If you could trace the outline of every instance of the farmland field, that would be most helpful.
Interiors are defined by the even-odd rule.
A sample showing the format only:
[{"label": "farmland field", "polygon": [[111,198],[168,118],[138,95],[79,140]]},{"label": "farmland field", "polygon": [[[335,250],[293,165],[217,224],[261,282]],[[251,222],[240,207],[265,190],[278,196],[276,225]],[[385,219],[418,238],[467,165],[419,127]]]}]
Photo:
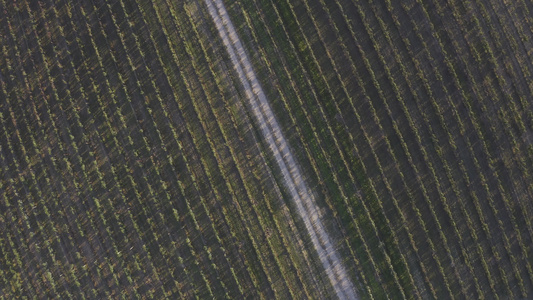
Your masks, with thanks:
[{"label": "farmland field", "polygon": [[40,298],[75,299],[192,299],[327,299],[332,298],[359,299],[533,299],[533,5],[531,1],[481,0],[237,0],[0,0],[0,299]]}]

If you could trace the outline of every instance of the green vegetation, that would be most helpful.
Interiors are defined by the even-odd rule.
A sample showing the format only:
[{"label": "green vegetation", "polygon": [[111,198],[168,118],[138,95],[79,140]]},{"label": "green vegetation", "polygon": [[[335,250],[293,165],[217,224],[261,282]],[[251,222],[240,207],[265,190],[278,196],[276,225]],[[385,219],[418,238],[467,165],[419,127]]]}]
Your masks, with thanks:
[{"label": "green vegetation", "polygon": [[[336,294],[281,172],[247,100],[247,95],[204,0],[91,0],[74,2],[63,0],[0,0],[0,211],[0,298],[10,299],[27,297],[72,299],[139,298],[250,298],[277,299],[334,298]],[[364,299],[409,298],[516,299],[533,297],[533,4],[527,1],[471,0],[405,0],[246,0],[223,1],[315,202],[320,215],[358,296]]]}]

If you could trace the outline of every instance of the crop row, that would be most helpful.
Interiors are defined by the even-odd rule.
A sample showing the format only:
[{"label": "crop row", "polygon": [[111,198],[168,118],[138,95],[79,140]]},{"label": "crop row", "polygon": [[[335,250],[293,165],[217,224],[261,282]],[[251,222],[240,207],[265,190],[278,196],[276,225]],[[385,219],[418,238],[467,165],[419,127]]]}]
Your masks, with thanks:
[{"label": "crop row", "polygon": [[[279,199],[281,191],[267,165],[266,153],[253,140],[252,130],[229,75],[221,71],[207,40],[199,31],[206,20],[167,1],[128,3],[121,1],[96,1],[74,6],[63,1],[8,4],[4,0],[3,8],[17,12],[15,18],[3,18],[6,30],[2,33],[5,56],[1,73],[9,75],[1,80],[3,95],[1,122],[3,127],[1,156],[3,175],[10,180],[2,181],[2,204],[10,208],[3,216],[10,225],[0,241],[8,268],[2,271],[3,286],[13,288],[2,292],[15,295],[33,294],[42,297],[54,295],[92,297],[128,296],[227,297],[275,296],[309,297],[327,292],[313,275],[317,271],[314,255],[306,250],[307,238],[299,233],[297,222]],[[33,262],[23,252],[31,248]]]},{"label": "crop row", "polygon": [[[485,117],[495,109],[480,102],[461,76],[467,76],[476,90],[480,85],[472,74],[460,74],[456,62],[449,57],[450,44],[460,50],[459,44],[443,43],[424,6],[416,2],[401,4],[381,0],[369,5],[339,1],[333,7],[323,3],[300,1],[285,4],[262,2],[235,10],[236,20],[246,20],[241,36],[247,36],[248,30],[254,39],[249,46],[252,52],[255,47],[262,62],[256,66],[269,72],[263,78],[283,87],[272,99],[282,99],[284,104],[276,106],[280,115],[290,115],[290,121],[284,120],[287,128],[296,128],[300,140],[292,139],[293,145],[304,144],[305,153],[298,152],[302,161],[309,161],[311,177],[322,183],[323,174],[338,174],[344,164],[347,172],[341,181],[333,175],[332,186],[338,186],[341,199],[347,200],[350,192],[342,191],[343,184],[358,185],[356,173],[350,172],[360,167],[370,176],[366,198],[380,207],[389,229],[401,227],[393,231],[392,242],[400,252],[400,264],[408,268],[406,282],[400,283],[402,266],[390,267],[396,287],[403,289],[411,283],[419,297],[430,293],[435,297],[440,295],[499,294],[526,297],[531,283],[529,256],[531,237],[529,230],[528,209],[519,199],[530,193],[529,174],[526,165],[529,158],[518,139],[529,130],[522,116],[527,116],[527,100],[524,92],[507,96],[508,110],[500,109],[495,119]],[[520,74],[510,66],[504,76],[500,76],[499,63],[487,45],[483,51],[491,56],[495,79],[489,89],[495,95],[509,86],[519,90],[525,88],[514,82]],[[333,210],[350,212],[354,203],[332,204],[325,194],[326,204]],[[391,284],[382,282],[380,269],[373,264],[377,281],[388,295]],[[509,142],[493,145],[491,139],[506,132]],[[313,91],[305,97],[291,96],[291,90]],[[306,131],[319,143],[315,146],[307,144]],[[479,54],[477,61],[465,59],[463,63],[470,68],[480,61]],[[350,250],[355,261],[367,253]],[[515,155],[510,159],[502,156],[508,148]],[[419,11],[426,15],[425,19],[411,16]],[[370,293],[379,293],[379,288],[371,284]],[[258,10],[259,19],[246,16]],[[430,12],[444,12],[443,8],[432,7]],[[291,74],[302,74],[305,79],[291,78]],[[307,105],[301,98],[317,101]],[[517,120],[520,131],[515,130],[513,120]],[[524,75],[528,73],[527,65],[520,70]],[[367,276],[363,275],[364,285],[368,287]],[[337,157],[341,158],[334,165],[330,161]],[[370,255],[372,246],[364,245]],[[507,174],[515,174],[511,183]],[[452,93],[458,93],[462,98],[454,98]],[[463,16],[455,14],[456,22]],[[456,252],[463,256],[459,261]],[[300,65],[289,65],[295,61]]]}]

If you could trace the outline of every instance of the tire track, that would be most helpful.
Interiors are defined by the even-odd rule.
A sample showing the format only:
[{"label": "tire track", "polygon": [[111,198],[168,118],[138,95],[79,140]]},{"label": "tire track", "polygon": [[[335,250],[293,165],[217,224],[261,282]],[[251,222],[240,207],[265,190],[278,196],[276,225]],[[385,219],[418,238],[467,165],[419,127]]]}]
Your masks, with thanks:
[{"label": "tire track", "polygon": [[303,179],[299,169],[278,124],[264,92],[261,87],[247,55],[227,12],[222,0],[205,0],[209,12],[242,84],[251,108],[266,141],[275,158],[276,162],[282,173],[285,185],[286,185],[309,234],[330,282],[334,289],[339,299],[358,299],[347,272],[343,265],[319,216],[313,196]]}]

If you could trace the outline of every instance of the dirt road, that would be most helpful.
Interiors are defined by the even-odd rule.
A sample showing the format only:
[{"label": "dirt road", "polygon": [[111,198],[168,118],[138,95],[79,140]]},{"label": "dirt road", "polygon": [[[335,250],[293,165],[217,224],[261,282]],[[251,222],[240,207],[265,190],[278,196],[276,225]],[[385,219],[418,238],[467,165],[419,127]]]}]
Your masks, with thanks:
[{"label": "dirt road", "polygon": [[323,266],[332,285],[339,299],[358,299],[354,288],[344,267],[319,216],[313,196],[303,179],[299,168],[291,152],[265,95],[261,87],[247,55],[227,12],[222,0],[205,0],[209,11],[240,80],[249,102],[249,106],[253,112],[254,116],[283,176],[284,183],[288,189],[309,234]]}]

